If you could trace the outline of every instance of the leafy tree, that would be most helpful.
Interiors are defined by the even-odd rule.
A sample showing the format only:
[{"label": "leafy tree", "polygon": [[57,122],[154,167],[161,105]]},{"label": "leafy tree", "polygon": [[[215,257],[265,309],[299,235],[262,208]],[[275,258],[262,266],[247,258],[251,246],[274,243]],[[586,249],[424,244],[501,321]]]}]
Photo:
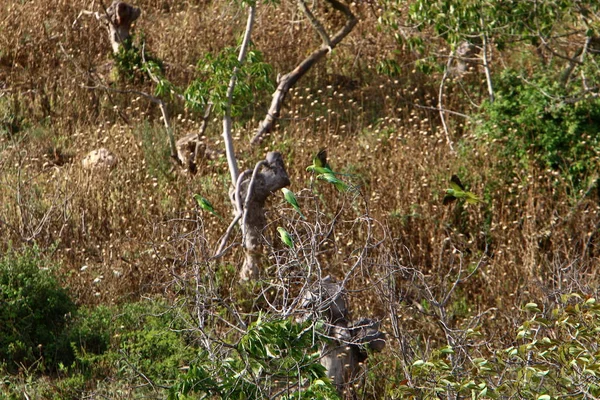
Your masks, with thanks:
[{"label": "leafy tree", "polygon": [[252,399],[269,398],[275,393],[286,399],[338,399],[337,392],[325,374],[325,369],[319,362],[319,334],[320,325],[315,325],[309,321],[305,323],[295,323],[290,319],[266,321],[260,318],[253,323],[228,355],[220,355],[221,362],[206,353],[201,362],[191,366],[187,374],[172,387],[169,396],[169,400],[185,399],[190,394],[209,396],[214,395],[224,398],[237,399]]}]

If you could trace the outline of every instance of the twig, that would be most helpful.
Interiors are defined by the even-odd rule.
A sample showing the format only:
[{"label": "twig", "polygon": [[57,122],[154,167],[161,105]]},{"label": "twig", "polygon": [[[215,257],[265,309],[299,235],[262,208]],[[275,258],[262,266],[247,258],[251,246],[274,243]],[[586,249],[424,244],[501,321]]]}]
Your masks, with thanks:
[{"label": "twig", "polygon": [[211,114],[213,104],[209,103],[206,108],[199,131],[197,137],[196,144],[193,155],[190,159],[190,170],[194,169],[195,171],[197,168],[198,161],[198,157],[200,150],[202,137],[207,129],[208,124],[208,120]]},{"label": "twig", "polygon": [[[212,258],[212,259],[216,259],[221,257],[225,252],[226,248],[225,250],[224,248],[230,235],[238,221],[242,218],[242,213],[237,213],[234,218],[228,227],[215,254]],[[230,246],[231,247],[234,245]]]},{"label": "twig", "polygon": [[[490,103],[494,103],[494,91],[493,87],[490,67],[488,58],[487,54],[488,50],[488,39],[487,34],[483,33],[482,38],[483,42],[482,55],[482,59],[486,80]],[[481,19],[481,23],[483,24],[483,19]]]},{"label": "twig", "polygon": [[438,108],[440,117],[444,131],[447,142],[452,153],[455,153],[449,131],[446,121],[445,117],[445,113],[443,105],[443,94],[445,82],[448,76],[450,68],[453,58],[454,50],[452,50],[448,59],[444,73],[441,80],[439,89],[438,94]]},{"label": "twig", "polygon": [[438,107],[429,106],[425,106],[420,104],[414,103],[410,103],[413,107],[417,108],[430,110],[442,112],[454,115],[465,118],[466,119],[471,119],[472,117],[466,114],[459,112],[451,110]]},{"label": "twig", "polygon": [[313,27],[317,32],[325,45],[329,46],[329,50],[331,51],[331,40],[328,35],[323,26],[310,10],[306,4],[304,0],[298,0],[298,5],[301,10],[307,17]]}]

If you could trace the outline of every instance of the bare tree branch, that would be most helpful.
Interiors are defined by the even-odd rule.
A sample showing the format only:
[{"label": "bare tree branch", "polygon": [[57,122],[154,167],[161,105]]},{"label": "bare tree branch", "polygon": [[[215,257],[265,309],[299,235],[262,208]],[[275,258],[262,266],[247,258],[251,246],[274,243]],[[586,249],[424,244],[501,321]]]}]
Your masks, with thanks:
[{"label": "bare tree branch", "polygon": [[[231,107],[233,100],[233,95],[239,72],[239,67],[235,67],[230,80],[227,92],[227,102],[225,107],[225,111],[223,119],[223,137],[226,149],[226,154],[231,177],[232,186],[236,183],[238,178],[239,172],[233,146],[233,142],[231,132],[232,121],[231,116]],[[244,62],[250,42],[251,34],[255,17],[255,6],[248,6],[248,18],[245,32],[238,57],[238,61],[241,65]]]},{"label": "bare tree branch", "polygon": [[[270,107],[265,118],[260,122],[259,127],[255,135],[251,140],[251,144],[259,144],[264,135],[271,132],[276,121],[279,117],[283,103],[289,91],[295,84],[314,64],[320,60],[341,42],[352,30],[358,21],[351,11],[348,6],[336,0],[326,0],[332,7],[346,16],[346,24],[328,41],[328,37],[320,23],[312,23],[317,20],[310,12],[307,16],[324,41],[321,47],[312,52],[312,53],[290,72],[282,76],[274,93]],[[298,0],[300,8],[304,11],[309,9],[305,5],[303,0]]]}]

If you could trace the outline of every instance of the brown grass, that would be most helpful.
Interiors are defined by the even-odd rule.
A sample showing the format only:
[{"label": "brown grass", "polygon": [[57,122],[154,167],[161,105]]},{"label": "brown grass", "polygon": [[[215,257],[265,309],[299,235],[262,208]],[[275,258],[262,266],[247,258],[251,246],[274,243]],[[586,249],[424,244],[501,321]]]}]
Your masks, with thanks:
[{"label": "brown grass", "polygon": [[[556,173],[533,166],[514,172],[509,186],[493,146],[471,135],[471,126],[460,117],[450,119],[454,139],[465,138],[465,147],[457,154],[450,152],[436,112],[419,106],[435,106],[439,75],[426,76],[414,70],[415,53],[396,46],[389,33],[374,30],[377,10],[370,4],[353,7],[362,20],[350,37],[301,81],[288,98],[279,127],[258,149],[248,144],[263,110],[237,126],[235,144],[242,168],[250,168],[271,149],[282,151],[292,183],[309,218],[306,226],[297,221],[278,195],[269,203],[270,224],[265,236],[273,244],[271,262],[282,266],[288,261],[276,236],[275,227],[282,224],[295,228],[302,242],[310,244],[311,232],[325,232],[337,212],[334,235],[318,257],[323,273],[342,279],[351,272],[348,283],[352,313],[383,319],[393,350],[406,339],[445,340],[433,307],[424,311],[423,306],[448,294],[459,274],[462,278],[479,263],[479,270],[455,288],[445,309],[449,326],[461,329],[477,318],[491,340],[509,343],[523,302],[550,303],[556,294],[571,291],[593,293],[598,287],[597,261],[598,201],[596,193],[577,201]],[[141,98],[85,88],[92,83],[86,71],[109,71],[111,62],[104,29],[92,18],[83,15],[73,27],[73,21],[89,2],[79,1],[2,2],[0,16],[0,47],[0,110],[17,115],[19,132],[0,136],[0,220],[1,250],[37,243],[58,263],[80,304],[114,303],[158,293],[171,297],[179,295],[175,284],[207,269],[219,270],[219,264],[207,262],[228,224],[197,211],[191,196],[197,192],[210,199],[220,213],[229,219],[231,207],[227,195],[229,180],[225,158],[204,163],[195,177],[172,171],[158,110]],[[245,15],[226,2],[138,1],[143,13],[135,29],[145,32],[148,48],[167,64],[167,77],[182,86],[196,75],[193,67],[200,55],[234,44],[244,25]],[[289,24],[299,19],[298,10],[284,2],[279,8],[260,7],[254,41],[276,72],[286,72],[320,42],[305,23]],[[314,152],[327,146],[331,165],[360,186],[360,196],[343,195],[319,183],[317,195],[309,190],[312,178],[305,170]],[[464,207],[442,206],[443,193],[452,174],[457,172],[473,192],[484,195],[489,203]],[[105,146],[117,155],[120,163],[114,170],[89,173],[79,163],[87,152]],[[200,118],[175,102],[171,107],[177,137],[199,128]],[[393,56],[403,67],[402,77],[392,78],[375,73],[376,61]],[[241,302],[245,292],[236,289],[235,272],[228,271],[220,294]],[[469,114],[458,89],[448,91],[448,107]],[[213,148],[221,148],[220,121],[213,120],[206,135]],[[238,246],[219,262],[238,267],[242,258]],[[480,74],[467,78],[477,82]],[[191,265],[191,258],[204,263]]]}]

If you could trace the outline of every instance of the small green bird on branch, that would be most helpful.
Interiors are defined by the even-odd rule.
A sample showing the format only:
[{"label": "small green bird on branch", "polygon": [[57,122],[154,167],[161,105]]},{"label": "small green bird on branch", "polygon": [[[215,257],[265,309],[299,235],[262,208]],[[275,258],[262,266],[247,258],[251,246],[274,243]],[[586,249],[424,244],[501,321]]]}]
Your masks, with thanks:
[{"label": "small green bird on branch", "polygon": [[347,184],[338,178],[332,173],[325,173],[317,176],[317,179],[323,180],[334,185],[338,191],[343,192],[347,191],[349,188],[348,184]]},{"label": "small green bird on branch", "polygon": [[277,227],[281,239],[284,244],[291,248],[294,248],[294,243],[292,238],[290,234],[282,227]]},{"label": "small green bird on branch", "polygon": [[306,219],[306,218],[301,211],[295,195],[292,191],[286,188],[282,188],[281,191],[283,192],[285,200],[292,206],[301,217],[302,219]]}]

